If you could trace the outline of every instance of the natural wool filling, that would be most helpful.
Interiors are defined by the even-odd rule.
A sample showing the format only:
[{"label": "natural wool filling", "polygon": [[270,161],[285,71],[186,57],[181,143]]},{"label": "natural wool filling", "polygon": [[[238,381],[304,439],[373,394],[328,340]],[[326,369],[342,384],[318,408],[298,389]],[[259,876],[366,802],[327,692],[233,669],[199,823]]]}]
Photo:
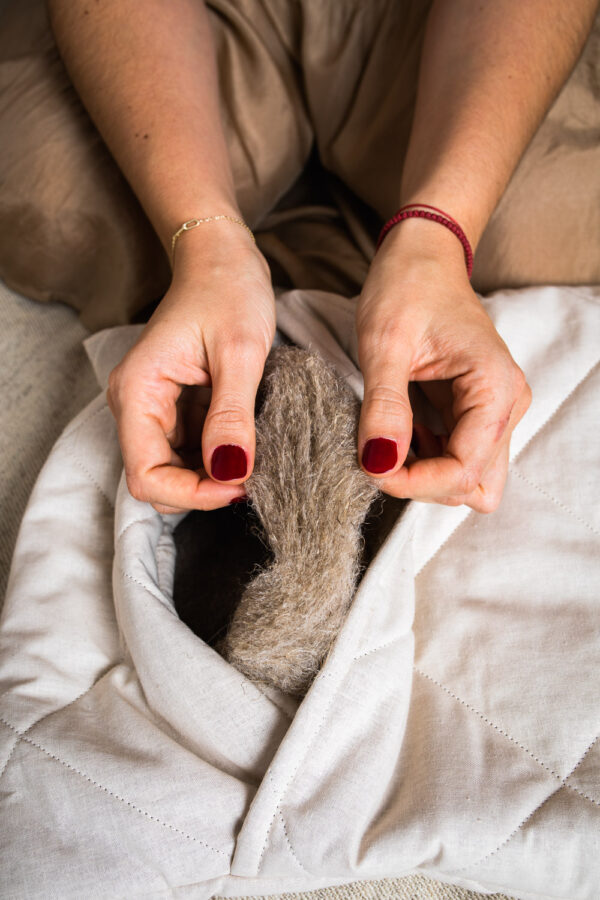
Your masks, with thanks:
[{"label": "natural wool filling", "polygon": [[377,482],[361,469],[357,459],[357,438],[360,403],[349,386],[321,356],[286,344],[270,351],[257,395],[255,467],[245,486],[250,502],[207,513],[190,513],[175,530],[177,557],[174,588],[174,602],[181,619],[251,680],[269,684],[293,695],[304,695],[322,664],[342,624],[364,570],[391,529],[405,503],[380,493]]}]

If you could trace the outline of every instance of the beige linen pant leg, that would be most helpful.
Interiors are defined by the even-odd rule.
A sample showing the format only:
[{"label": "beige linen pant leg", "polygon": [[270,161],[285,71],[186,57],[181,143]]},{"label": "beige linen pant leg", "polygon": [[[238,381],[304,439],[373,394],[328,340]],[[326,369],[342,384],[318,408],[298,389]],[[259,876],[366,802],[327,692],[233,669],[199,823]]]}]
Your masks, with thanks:
[{"label": "beige linen pant leg", "polygon": [[[431,0],[338,0],[334,3],[301,0],[303,12],[300,58],[308,106],[322,163],[378,215],[377,227],[393,214],[401,202],[400,183],[413,115],[422,45]],[[600,282],[600,11],[577,65],[525,151],[483,235],[476,253],[472,282],[476,290],[487,292],[503,288],[542,284],[587,284]]]},{"label": "beige linen pant leg", "polygon": [[[56,47],[42,0],[11,0],[2,15],[0,33],[0,130],[3,136],[0,157],[0,277],[14,289],[33,299],[62,301],[80,310],[84,324],[93,330],[130,321],[145,305],[160,298],[169,285],[170,271],[166,255],[137,200],[105,146],[71,84]],[[296,66],[288,52],[288,36],[294,27],[294,4],[284,4],[279,22],[273,22],[261,0],[216,0],[207,4],[214,30],[220,75],[223,121],[242,213],[253,228],[298,177],[310,153],[313,138]]]}]

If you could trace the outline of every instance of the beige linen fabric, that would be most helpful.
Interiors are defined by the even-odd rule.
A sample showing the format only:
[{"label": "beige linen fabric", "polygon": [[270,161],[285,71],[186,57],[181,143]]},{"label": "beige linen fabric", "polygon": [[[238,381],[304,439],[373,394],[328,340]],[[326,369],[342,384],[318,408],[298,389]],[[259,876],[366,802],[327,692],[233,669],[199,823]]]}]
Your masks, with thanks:
[{"label": "beige linen fabric", "polygon": [[[600,449],[596,430],[582,440],[582,423],[592,423],[598,411],[600,288],[542,288],[494,294],[484,302],[533,389],[533,405],[515,432],[506,495],[498,512],[485,518],[467,509],[411,503],[363,576],[346,622],[320,673],[300,705],[276,691],[261,692],[184,625],[173,608],[174,529],[182,517],[164,517],[128,495],[114,425],[103,393],[70,424],[49,457],[34,490],[18,540],[0,631],[1,872],[8,897],[194,897],[261,895],[418,873],[473,890],[504,891],[523,900],[595,900],[599,878],[597,846],[600,800],[597,675],[600,658],[598,542],[600,519],[594,491]],[[294,291],[278,298],[278,327],[289,339],[325,353],[362,391],[355,358],[354,301],[327,293]],[[139,331],[128,327],[100,333],[87,344],[101,384]]]},{"label": "beige linen fabric", "polygon": [[[259,231],[259,243],[272,265],[275,283],[283,287],[318,288],[353,296],[362,286],[380,224],[397,208],[402,164],[410,129],[421,43],[429,0],[335,0],[209,0],[218,55],[224,124],[240,203],[247,221]],[[59,299],[81,309],[84,322],[91,330],[128,321],[162,296],[170,281],[167,259],[143,212],[97,134],[66,75],[49,29],[43,0],[10,0],[0,28],[0,129],[5,137],[0,155],[0,274],[9,285],[34,299]],[[473,284],[480,291],[543,283],[600,283],[600,13],[582,58],[523,157],[476,253]],[[215,210],[197,210],[196,215],[213,214]]]}]

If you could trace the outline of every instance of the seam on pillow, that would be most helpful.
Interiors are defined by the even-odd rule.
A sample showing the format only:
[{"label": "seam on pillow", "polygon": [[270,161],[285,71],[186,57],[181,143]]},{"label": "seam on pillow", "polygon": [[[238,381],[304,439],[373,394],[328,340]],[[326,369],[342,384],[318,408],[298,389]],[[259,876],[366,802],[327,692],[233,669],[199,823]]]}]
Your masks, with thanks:
[{"label": "seam on pillow", "polygon": [[573,774],[600,736],[600,733],[596,736],[583,755],[567,775],[563,777],[552,769],[549,765],[539,758],[523,744],[513,737],[504,729],[495,723],[476,708],[426,672],[413,665],[413,670],[422,677],[436,685],[453,699],[472,712],[485,723],[514,744],[556,779],[564,786],[586,799],[595,805],[600,806],[600,802],[589,796],[574,786],[566,783]]},{"label": "seam on pillow", "polygon": [[[597,735],[573,768],[565,778],[561,780],[561,784],[554,790],[525,817],[522,821],[496,848],[477,860],[452,871],[455,873],[465,871],[479,865],[497,853],[507,845],[526,824],[533,816],[538,811],[561,790],[566,787],[570,788],[571,786],[566,784],[566,779],[570,778],[585,758],[596,742],[600,738],[600,734]],[[600,806],[598,801],[591,800],[594,804]]]},{"label": "seam on pillow", "polygon": [[115,510],[115,503],[110,498],[106,492],[75,453],[67,446],[64,449],[67,455],[76,465],[85,476],[90,484],[98,491],[108,504],[111,510]]},{"label": "seam on pillow", "polygon": [[305,867],[300,860],[291,843],[287,830],[284,818],[280,809],[279,814],[285,838],[291,854],[295,862],[299,865],[303,872],[309,875],[311,874]]},{"label": "seam on pillow", "polygon": [[181,621],[175,610],[171,606],[164,595],[156,594],[149,586],[119,567],[119,570],[122,576],[133,582],[141,587],[165,608],[179,621]]},{"label": "seam on pillow", "polygon": [[152,815],[145,810],[91,778],[83,772],[45,748],[40,744],[20,732],[1,717],[1,721],[17,734],[18,741],[24,741],[33,746],[71,771],[79,775],[91,784],[118,800],[134,811],[164,827],[196,843],[200,844],[211,851],[229,859],[229,855],[224,851],[210,845],[201,839],[188,834],[175,826]]},{"label": "seam on pillow", "polygon": [[140,524],[146,522],[150,522],[154,521],[154,517],[152,514],[148,514],[140,519],[136,519],[129,523],[116,535],[115,540],[115,544],[121,541],[121,540],[128,530],[135,525]]},{"label": "seam on pillow", "polygon": [[547,499],[551,501],[562,511],[568,514],[578,522],[585,527],[596,536],[600,537],[600,531],[599,531],[576,513],[535,482],[531,480],[516,469],[513,463],[510,467],[513,474],[525,483],[536,490]]},{"label": "seam on pillow", "polygon": [[22,733],[13,725],[6,720],[0,714],[0,720],[4,725],[17,734],[17,739],[0,774],[0,781],[8,766],[8,763],[20,739],[26,735],[34,728],[49,716],[66,709],[84,696],[98,683],[99,678],[72,700],[56,709],[51,710],[45,713],[26,728]]}]

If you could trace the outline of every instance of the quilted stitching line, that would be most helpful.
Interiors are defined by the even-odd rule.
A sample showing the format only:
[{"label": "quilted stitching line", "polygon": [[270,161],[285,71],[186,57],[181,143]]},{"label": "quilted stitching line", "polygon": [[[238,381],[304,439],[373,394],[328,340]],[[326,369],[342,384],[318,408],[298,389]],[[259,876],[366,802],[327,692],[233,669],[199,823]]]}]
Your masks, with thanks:
[{"label": "quilted stitching line", "polygon": [[129,529],[136,525],[144,522],[153,520],[153,515],[149,514],[139,519],[135,519],[122,529],[122,530],[116,537],[116,542],[120,541]]},{"label": "quilted stitching line", "polygon": [[[289,779],[286,783],[276,804],[273,814],[266,831],[264,843],[258,861],[257,870],[259,872],[276,816],[280,811],[282,800],[297,774],[304,759],[311,749],[322,729],[326,721],[327,714],[336,697],[335,691],[333,692],[323,712],[323,716],[319,725],[308,744],[306,745],[304,754],[302,758],[297,764]],[[272,784],[273,780],[272,773],[268,770],[267,775]]]},{"label": "quilted stitching line", "polygon": [[0,781],[7,768],[11,757],[19,742],[20,738],[26,735],[39,724],[51,715],[67,709],[88,693],[94,686],[98,682],[95,682],[86,688],[78,695],[66,704],[54,710],[50,710],[30,724],[24,732],[20,732],[16,727],[6,720],[0,714],[0,720],[4,725],[17,734],[17,738],[5,765],[0,773]]},{"label": "quilted stitching line", "polygon": [[[565,404],[575,392],[593,373],[598,366],[597,360],[586,373],[568,393],[547,419],[538,428],[511,461],[511,468],[525,450],[530,444],[556,416]],[[429,566],[455,533],[469,520],[474,511],[470,509],[465,518],[460,521],[439,546],[432,555],[419,570],[415,572],[415,579]]]},{"label": "quilted stitching line", "polygon": [[164,607],[178,619],[180,618],[169,605],[165,603],[165,599],[151,590],[149,586],[140,581],[122,569],[120,568],[119,570],[123,576],[141,587]]},{"label": "quilted stitching line", "polygon": [[414,665],[414,671],[437,686],[454,699],[477,716],[484,722],[513,743],[527,754],[532,759],[555,778],[564,786],[600,807],[600,803],[575,787],[566,783],[567,779],[571,777],[600,736],[599,734],[590,745],[573,769],[563,778],[549,766],[541,760],[530,750],[514,738],[507,732],[466,701],[454,693],[440,682]]},{"label": "quilted stitching line", "polygon": [[221,850],[210,845],[202,840],[187,833],[173,825],[158,818],[125,798],[102,785],[81,771],[46,749],[35,741],[20,732],[3,719],[1,720],[18,735],[18,739],[31,744],[50,758],[58,762],[70,771],[74,772],[84,779],[110,796],[118,800],[134,811],[139,813],[150,820],[164,827],[185,838],[203,846],[207,849],[224,857],[229,858],[228,854]]},{"label": "quilted stitching line", "polygon": [[402,634],[389,641],[383,644],[376,647],[363,652],[353,657],[353,662],[357,661],[373,653],[378,652],[391,646],[405,639],[407,634]]},{"label": "quilted stitching line", "polygon": [[[8,767],[10,761],[12,757],[19,742],[19,738],[18,735],[14,741],[13,745],[0,774],[0,783],[2,778]],[[4,720],[1,716],[0,719],[7,727],[11,727]]]},{"label": "quilted stitching line", "polygon": [[[72,428],[67,427],[64,432],[60,440],[62,442],[65,438],[70,437],[78,433],[83,427],[94,419],[98,415],[108,409],[108,405],[106,401],[96,410],[84,418],[79,424]],[[101,395],[99,393],[93,402],[96,402]]]},{"label": "quilted stitching line", "polygon": [[[280,809],[282,801],[290,786],[293,782],[302,764],[302,758],[297,764],[289,779],[282,790],[265,835],[265,840],[258,861],[257,871],[260,871],[260,869],[268,843],[269,837],[278,813],[284,820]],[[328,702],[323,712],[322,718],[310,741],[305,748],[305,752],[304,759],[316,741],[325,723],[328,712],[336,697],[335,690],[330,697]],[[319,680],[332,677],[331,672],[321,673],[318,677]],[[368,651],[364,654],[360,654],[354,659],[358,659],[363,655],[382,649],[385,645]],[[271,771],[267,771],[267,776],[273,784],[273,777]],[[389,642],[391,644],[400,639],[399,638]]]},{"label": "quilted stitching line", "polygon": [[541,432],[558,414],[566,403],[572,396],[591,376],[600,363],[597,359],[584,375],[568,393],[550,415],[531,436],[511,462],[515,462],[530,444]]},{"label": "quilted stitching line", "polygon": [[66,453],[76,465],[86,476],[89,481],[96,489],[106,501],[111,509],[114,510],[115,506],[114,502],[109,497],[107,494],[87,468],[76,455],[76,454],[67,447],[65,447]]},{"label": "quilted stitching line", "polygon": [[595,535],[600,537],[600,532],[571,509],[565,505],[539,485],[524,475],[511,465],[511,470],[517,477],[551,501],[560,509],[568,514],[585,527]]},{"label": "quilted stitching line", "polygon": [[310,874],[301,862],[298,857],[294,850],[288,835],[284,819],[280,810],[279,815],[282,825],[285,838],[291,854],[295,861],[306,874]]},{"label": "quilted stitching line", "polygon": [[589,800],[595,805],[600,807],[600,801],[596,800],[574,786],[566,783],[571,778],[593,748],[596,743],[600,738],[600,732],[586,750],[580,759],[568,775],[564,778],[565,786]]},{"label": "quilted stitching line", "polygon": [[[455,873],[471,869],[486,861],[497,853],[508,844],[533,816],[537,812],[564,787],[570,787],[566,782],[573,774],[583,761],[600,736],[598,734],[585,751],[582,756],[568,774],[554,790],[532,810],[514,830],[493,850],[489,852],[478,860],[454,870]],[[599,805],[595,801],[591,801]]]}]

